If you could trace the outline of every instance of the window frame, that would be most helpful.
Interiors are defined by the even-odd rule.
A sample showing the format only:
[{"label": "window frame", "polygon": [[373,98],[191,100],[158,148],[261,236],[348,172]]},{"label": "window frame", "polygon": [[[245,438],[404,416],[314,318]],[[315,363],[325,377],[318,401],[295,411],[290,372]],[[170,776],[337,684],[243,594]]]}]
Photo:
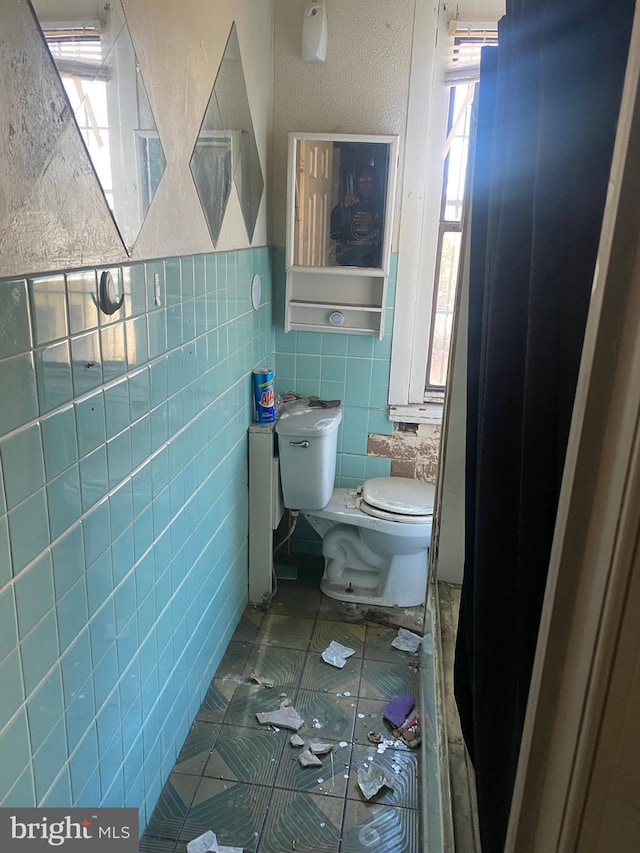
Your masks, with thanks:
[{"label": "window frame", "polygon": [[[416,5],[407,118],[405,158],[398,249],[398,267],[391,356],[389,392],[389,418],[395,421],[441,423],[445,391],[444,387],[427,388],[426,381],[435,294],[436,270],[441,229],[440,220],[445,171],[442,160],[442,147],[447,135],[450,104],[450,87],[444,79],[453,41],[450,31],[450,13],[442,2],[435,8],[418,1]],[[496,3],[486,3],[486,20],[497,20]],[[425,39],[425,33],[433,33],[432,39]]]}]

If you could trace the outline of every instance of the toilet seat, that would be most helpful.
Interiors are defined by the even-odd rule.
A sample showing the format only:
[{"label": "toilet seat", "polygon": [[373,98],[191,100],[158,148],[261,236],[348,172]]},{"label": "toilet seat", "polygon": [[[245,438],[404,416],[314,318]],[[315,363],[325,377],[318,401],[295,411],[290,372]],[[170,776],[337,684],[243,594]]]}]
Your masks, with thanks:
[{"label": "toilet seat", "polygon": [[403,523],[424,524],[432,520],[435,489],[433,485],[408,478],[396,477],[382,477],[369,479],[357,490],[358,497],[356,502],[359,509],[369,515],[386,520]]}]

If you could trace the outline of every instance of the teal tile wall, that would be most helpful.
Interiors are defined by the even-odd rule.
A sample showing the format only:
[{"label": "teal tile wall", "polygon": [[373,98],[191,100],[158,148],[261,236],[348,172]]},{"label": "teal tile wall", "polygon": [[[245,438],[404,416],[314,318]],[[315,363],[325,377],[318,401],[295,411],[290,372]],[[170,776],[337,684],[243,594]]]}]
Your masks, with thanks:
[{"label": "teal tile wall", "polygon": [[[247,428],[252,418],[251,369],[273,359],[271,250],[263,248],[134,264],[111,270],[126,298],[122,309],[108,317],[95,307],[99,268],[0,282],[0,649],[0,806],[137,806],[143,829],[247,600]],[[251,310],[250,281],[256,271],[262,278],[263,307]],[[155,300],[154,276],[159,277],[160,305]]]},{"label": "teal tile wall", "polygon": [[[350,335],[342,333],[284,332],[285,263],[283,250],[276,249],[274,253],[274,278],[276,283],[275,384],[277,393],[283,394],[288,391],[319,396],[323,399],[338,399],[342,400],[343,420],[339,429],[336,486],[345,488],[359,485],[366,479],[378,476],[389,476],[390,459],[367,456],[367,438],[369,433],[392,434],[393,426],[388,417],[388,395],[391,345],[397,269],[397,254],[392,254],[387,292],[384,335],[382,340],[372,336]],[[303,520],[298,522],[293,544],[295,550],[316,553],[320,552],[320,540]]]}]

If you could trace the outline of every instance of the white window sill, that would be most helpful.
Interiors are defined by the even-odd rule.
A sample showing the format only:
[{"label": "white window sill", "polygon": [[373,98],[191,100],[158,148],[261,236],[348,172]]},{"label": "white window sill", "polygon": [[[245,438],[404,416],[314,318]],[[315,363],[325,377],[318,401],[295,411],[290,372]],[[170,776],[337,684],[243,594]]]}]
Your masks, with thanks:
[{"label": "white window sill", "polygon": [[[389,418],[391,421],[398,422],[436,424],[441,424],[443,419],[444,395],[442,394],[438,400],[430,399],[422,404],[394,405],[390,405],[389,410]],[[431,399],[437,395],[428,395]]]}]

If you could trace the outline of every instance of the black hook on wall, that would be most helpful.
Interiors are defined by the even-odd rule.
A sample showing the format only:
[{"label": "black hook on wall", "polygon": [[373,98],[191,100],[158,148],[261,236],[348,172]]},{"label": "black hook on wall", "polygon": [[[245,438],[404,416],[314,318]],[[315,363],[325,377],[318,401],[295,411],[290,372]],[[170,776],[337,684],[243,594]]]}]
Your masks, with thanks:
[{"label": "black hook on wall", "polygon": [[124,300],[124,293],[118,298],[115,284],[112,273],[108,270],[104,270],[100,276],[99,293],[100,308],[106,315],[112,315],[122,307]]}]

